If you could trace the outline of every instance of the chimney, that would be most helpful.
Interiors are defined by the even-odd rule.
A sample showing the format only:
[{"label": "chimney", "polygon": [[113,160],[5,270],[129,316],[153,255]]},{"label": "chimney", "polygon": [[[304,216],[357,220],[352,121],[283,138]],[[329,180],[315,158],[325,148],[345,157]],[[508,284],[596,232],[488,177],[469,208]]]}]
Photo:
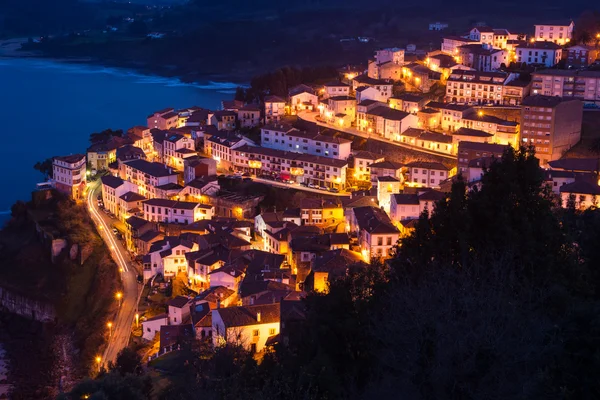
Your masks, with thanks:
[{"label": "chimney", "polygon": [[217,309],[220,309],[221,304],[221,300],[219,299],[217,299],[216,306]]},{"label": "chimney", "polygon": [[257,322],[261,322],[261,312],[257,312],[256,317]]}]

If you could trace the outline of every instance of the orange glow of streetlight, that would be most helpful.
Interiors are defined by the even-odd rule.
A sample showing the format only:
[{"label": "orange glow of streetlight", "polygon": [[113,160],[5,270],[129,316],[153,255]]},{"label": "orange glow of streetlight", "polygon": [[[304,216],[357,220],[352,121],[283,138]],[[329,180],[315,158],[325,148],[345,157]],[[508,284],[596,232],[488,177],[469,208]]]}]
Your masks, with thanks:
[{"label": "orange glow of streetlight", "polygon": [[112,336],[112,326],[113,326],[112,322],[109,321],[107,324],[107,326],[109,329],[109,336]]},{"label": "orange glow of streetlight", "polygon": [[478,114],[479,117],[482,117],[483,115],[483,111],[479,111]]},{"label": "orange glow of streetlight", "polygon": [[100,364],[102,360],[101,356],[96,356],[95,359],[96,363],[99,364]]},{"label": "orange glow of streetlight", "polygon": [[123,296],[123,295],[121,292],[117,292],[115,296],[116,298],[119,302],[119,308],[121,305],[121,300]]}]

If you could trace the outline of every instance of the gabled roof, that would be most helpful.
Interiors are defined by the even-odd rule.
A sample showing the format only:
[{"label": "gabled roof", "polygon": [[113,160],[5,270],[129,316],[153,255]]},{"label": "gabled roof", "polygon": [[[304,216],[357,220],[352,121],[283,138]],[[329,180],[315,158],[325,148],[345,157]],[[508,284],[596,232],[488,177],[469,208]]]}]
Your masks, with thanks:
[{"label": "gabled roof", "polygon": [[350,86],[346,84],[339,81],[330,81],[323,86],[326,87],[348,87]]},{"label": "gabled roof", "polygon": [[424,192],[418,195],[419,201],[438,201],[445,198],[447,194],[443,192],[438,190],[431,189]]},{"label": "gabled roof", "polygon": [[[279,304],[271,304],[267,305],[247,306],[222,308],[213,310],[213,313],[218,313],[222,320],[226,328],[256,325],[260,324],[275,323],[280,322],[280,308]],[[260,322],[258,316],[259,312],[260,314]]]},{"label": "gabled roof", "polygon": [[371,115],[380,116],[388,120],[400,121],[407,117],[409,113],[399,110],[390,108],[386,106],[378,106],[367,112],[367,114]]},{"label": "gabled roof", "polygon": [[600,162],[600,158],[567,158],[565,159],[561,159],[549,162],[550,167],[555,169],[559,169],[572,171],[591,172],[595,172],[600,171],[599,164]]},{"label": "gabled roof", "polygon": [[378,176],[377,179],[378,182],[400,182],[400,180],[394,177],[388,176]]},{"label": "gabled roof", "polygon": [[385,160],[380,162],[370,164],[369,167],[372,168],[378,168],[396,170],[400,169],[404,166],[402,164],[390,161]]},{"label": "gabled roof", "polygon": [[459,151],[464,150],[486,151],[495,154],[501,154],[510,146],[506,145],[488,143],[483,143],[467,141],[459,141]]},{"label": "gabled roof", "polygon": [[354,214],[360,230],[364,230],[371,234],[393,234],[399,232],[385,212],[379,208],[373,207],[359,207],[354,209]]},{"label": "gabled roof", "polygon": [[531,106],[540,107],[553,108],[563,102],[570,101],[581,101],[573,98],[565,98],[557,96],[532,95],[534,96],[529,96],[523,99],[522,106]]},{"label": "gabled roof", "polygon": [[149,175],[156,177],[163,177],[167,176],[178,175],[173,170],[160,163],[156,162],[149,162],[145,160],[141,159],[136,159],[124,162],[126,165]]},{"label": "gabled roof", "polygon": [[144,196],[138,193],[129,191],[121,196],[119,198],[127,202],[136,201],[141,201],[146,199]]},{"label": "gabled roof", "polygon": [[146,205],[164,207],[176,209],[181,209],[192,210],[199,206],[200,204],[196,202],[188,202],[172,200],[155,198],[156,199],[151,199],[144,201],[145,206]]},{"label": "gabled roof", "polygon": [[118,177],[117,177],[110,175],[106,175],[101,177],[102,184],[112,188],[115,189],[119,187],[124,184],[124,180]]},{"label": "gabled roof", "polygon": [[183,308],[190,300],[189,298],[182,296],[178,296],[168,301],[167,304],[168,306],[178,308]]},{"label": "gabled roof", "polygon": [[357,158],[369,160],[375,160],[380,159],[385,157],[383,155],[379,155],[368,151],[359,151],[355,153],[354,154],[354,158]]},{"label": "gabled roof", "polygon": [[401,205],[419,205],[419,196],[416,194],[410,194],[401,193],[397,194],[393,194],[392,196],[394,197],[396,204]]},{"label": "gabled roof", "polygon": [[417,94],[409,93],[404,93],[397,96],[391,97],[394,99],[411,102],[420,102],[426,99],[424,98],[426,97]]},{"label": "gabled roof", "polygon": [[600,186],[594,183],[587,180],[580,179],[570,183],[560,186],[560,193],[586,194],[593,195],[595,196],[600,195]]},{"label": "gabled roof", "polygon": [[149,223],[150,222],[143,219],[135,216],[131,216],[125,220],[125,223],[135,230],[140,228]]}]

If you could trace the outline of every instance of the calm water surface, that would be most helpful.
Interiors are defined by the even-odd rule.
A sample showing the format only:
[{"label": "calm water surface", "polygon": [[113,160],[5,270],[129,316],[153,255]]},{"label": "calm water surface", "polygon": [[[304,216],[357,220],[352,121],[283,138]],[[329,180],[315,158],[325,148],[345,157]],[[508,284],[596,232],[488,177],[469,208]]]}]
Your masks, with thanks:
[{"label": "calm water surface", "polygon": [[31,191],[43,177],[32,168],[36,162],[54,156],[85,152],[90,134],[108,128],[124,130],[135,125],[145,124],[145,117],[153,111],[167,107],[181,108],[195,105],[208,108],[217,108],[222,99],[233,98],[235,84],[208,82],[204,85],[186,84],[174,79],[140,75],[130,71],[93,66],[69,64],[37,59],[0,59],[0,132],[3,139],[0,149],[0,169],[3,179],[0,200],[0,220],[6,220],[11,205],[18,199],[29,200]]}]

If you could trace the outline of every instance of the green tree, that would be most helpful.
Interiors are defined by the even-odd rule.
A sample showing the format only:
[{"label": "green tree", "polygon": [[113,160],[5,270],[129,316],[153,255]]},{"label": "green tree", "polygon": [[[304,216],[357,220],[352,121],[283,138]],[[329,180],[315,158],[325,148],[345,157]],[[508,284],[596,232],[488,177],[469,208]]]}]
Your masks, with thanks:
[{"label": "green tree", "polygon": [[53,158],[49,158],[45,160],[40,162],[36,162],[36,163],[33,168],[43,174],[45,178],[49,178],[51,179],[53,175]]},{"label": "green tree", "polygon": [[122,375],[128,374],[139,373],[141,370],[141,356],[133,349],[129,347],[125,347],[117,354],[116,362],[111,370],[117,371]]},{"label": "green tree", "polygon": [[101,143],[107,142],[109,140],[113,137],[122,137],[123,133],[124,132],[120,129],[116,130],[108,129],[103,130],[103,131],[91,134],[89,139],[92,144]]}]

